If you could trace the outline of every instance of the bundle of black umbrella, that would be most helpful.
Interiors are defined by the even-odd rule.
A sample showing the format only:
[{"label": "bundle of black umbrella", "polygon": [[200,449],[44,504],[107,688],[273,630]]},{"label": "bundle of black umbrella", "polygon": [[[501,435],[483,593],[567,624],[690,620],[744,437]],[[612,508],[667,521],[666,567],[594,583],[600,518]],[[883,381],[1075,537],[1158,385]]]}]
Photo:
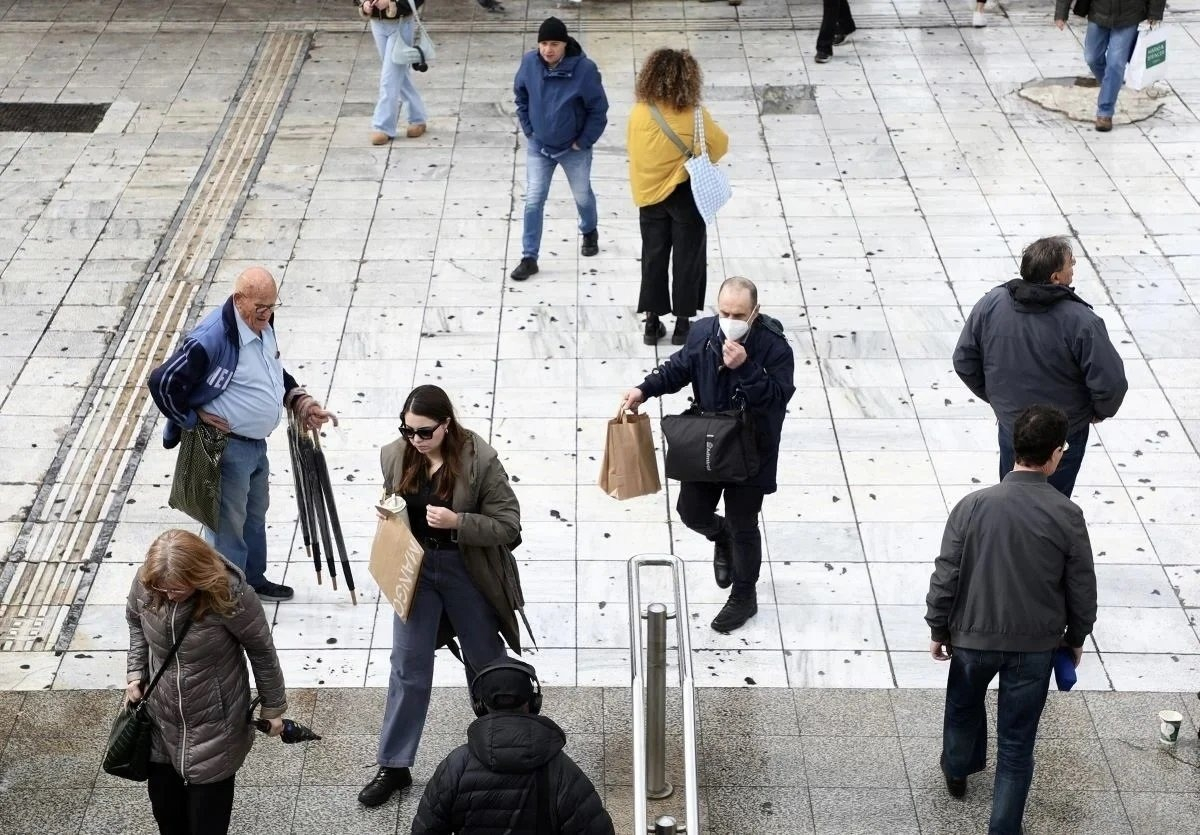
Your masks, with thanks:
[{"label": "bundle of black umbrella", "polygon": [[353,603],[357,604],[354,581],[334,498],[327,462],[321,446],[319,432],[307,428],[291,412],[287,432],[302,536],[306,552],[313,560],[317,576],[318,584],[322,584],[322,547],[333,588],[337,590],[337,574],[333,546],[336,544],[345,581]]}]

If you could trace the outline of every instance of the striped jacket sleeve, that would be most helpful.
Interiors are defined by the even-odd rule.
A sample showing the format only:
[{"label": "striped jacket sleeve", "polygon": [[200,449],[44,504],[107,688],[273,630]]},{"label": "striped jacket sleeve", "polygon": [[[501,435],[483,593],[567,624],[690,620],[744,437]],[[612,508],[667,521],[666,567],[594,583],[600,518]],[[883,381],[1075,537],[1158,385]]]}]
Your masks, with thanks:
[{"label": "striped jacket sleeve", "polygon": [[208,353],[198,340],[188,338],[166,362],[152,371],[149,380],[150,393],[158,409],[171,421],[187,429],[194,428],[199,418],[194,408],[190,404],[190,396],[195,387],[203,383],[209,364]]}]

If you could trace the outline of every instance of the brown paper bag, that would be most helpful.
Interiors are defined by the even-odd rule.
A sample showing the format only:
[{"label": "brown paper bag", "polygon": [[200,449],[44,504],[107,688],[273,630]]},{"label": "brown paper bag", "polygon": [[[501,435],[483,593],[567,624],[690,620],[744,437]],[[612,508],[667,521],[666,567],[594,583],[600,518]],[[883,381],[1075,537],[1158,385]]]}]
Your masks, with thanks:
[{"label": "brown paper bag", "polygon": [[417,589],[424,550],[409,529],[406,508],[401,500],[397,509],[395,503],[376,505],[376,509],[385,517],[379,521],[371,552],[369,571],[403,622],[407,621]]},{"label": "brown paper bag", "polygon": [[661,488],[657,459],[654,451],[649,414],[628,414],[622,409],[621,413],[607,423],[607,433],[599,482],[599,486],[609,495],[620,500],[624,500],[657,493]]}]

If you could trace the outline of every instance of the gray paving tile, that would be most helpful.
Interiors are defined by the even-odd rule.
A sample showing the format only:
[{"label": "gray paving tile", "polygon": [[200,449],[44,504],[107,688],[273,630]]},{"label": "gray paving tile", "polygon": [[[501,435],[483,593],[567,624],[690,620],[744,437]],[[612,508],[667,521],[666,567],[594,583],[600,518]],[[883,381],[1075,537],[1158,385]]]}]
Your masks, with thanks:
[{"label": "gray paving tile", "polygon": [[892,704],[897,730],[902,737],[917,736],[942,736],[945,699],[944,691],[920,689],[898,689],[887,691]]},{"label": "gray paving tile", "polygon": [[292,830],[292,824],[300,793],[307,790],[291,785],[255,786],[242,784],[242,772],[239,771],[230,826],[230,832],[244,832],[259,835],[288,835]]},{"label": "gray paving tile", "polygon": [[[631,734],[632,726],[630,688],[604,688],[604,730],[606,734],[618,733]],[[682,709],[681,690],[668,687],[666,697],[666,726],[669,732],[674,728],[678,733],[682,728]],[[698,719],[699,724],[703,725],[703,719]]]},{"label": "gray paving tile", "polygon": [[237,777],[237,786],[273,786],[284,787],[298,785],[301,781],[301,777],[308,749],[324,744],[324,740],[287,745],[274,738],[259,734]]},{"label": "gray paving tile", "polygon": [[[897,725],[890,691],[880,690],[799,689],[794,691],[796,711],[802,735],[847,737],[858,736],[888,736],[897,734]],[[939,714],[938,733],[941,727]]]},{"label": "gray paving tile", "polygon": [[1132,831],[1121,797],[1115,792],[1088,791],[1078,787],[1070,789],[1057,788],[1051,791],[1032,790],[1027,801],[1024,822],[1027,835],[1129,835]]},{"label": "gray paving tile", "polygon": [[[913,789],[925,788],[929,789],[944,787],[944,778],[940,768],[940,759],[942,748],[942,738],[920,737],[911,737],[900,740],[907,775]],[[968,776],[968,786],[970,791],[985,790],[990,794],[994,775],[995,753],[995,739],[990,739],[988,747],[987,763],[983,772]]]},{"label": "gray paving tile", "polygon": [[16,722],[25,694],[21,692],[0,692],[0,754],[2,754],[12,729]]},{"label": "gray paving tile", "polygon": [[817,835],[917,835],[919,828],[912,796],[908,790],[823,788],[809,790]]},{"label": "gray paving tile", "polygon": [[597,786],[603,786],[605,781],[605,757],[604,736],[600,734],[571,734],[563,751],[577,763],[586,776]]},{"label": "gray paving tile", "polygon": [[1188,699],[1183,695],[1175,693],[1131,693],[1100,692],[1086,694],[1085,698],[1099,736],[1103,738],[1123,739],[1151,742],[1156,740],[1158,732],[1158,712],[1165,709],[1176,710],[1184,714],[1184,722],[1181,728],[1180,739],[1196,737],[1196,726],[1189,711]]},{"label": "gray paving tile", "polygon": [[306,753],[301,776],[302,786],[364,785],[373,777],[377,769],[378,735],[355,734],[347,735],[329,736],[311,747]]},{"label": "gray paving tile", "polygon": [[773,787],[806,785],[804,751],[799,737],[768,737],[708,736],[701,742],[700,753],[701,784],[709,786],[746,786]]},{"label": "gray paving tile", "polygon": [[1103,791],[1116,789],[1100,741],[1094,740],[1038,739],[1034,750],[1035,768],[1033,787],[1044,792],[1051,792],[1055,790],[1076,790]]},{"label": "gray paving tile", "polygon": [[[605,806],[613,822],[615,833],[634,832],[633,817],[632,788],[627,786],[615,786],[609,785],[601,793]],[[669,815],[675,818],[677,822],[685,822],[684,801],[681,791],[676,790],[670,797],[659,800],[649,800],[647,808],[648,818],[651,823],[661,815]],[[700,812],[702,819],[707,819],[704,797],[701,795]],[[705,827],[704,832],[710,831]]]},{"label": "gray paving tile", "polygon": [[12,731],[14,735],[28,735],[32,736],[55,735],[78,737],[107,737],[124,695],[114,690],[74,690],[70,691],[36,691],[27,693]]},{"label": "gray paving tile", "polygon": [[991,786],[989,780],[985,791],[978,791],[973,783],[969,787],[966,797],[959,799],[951,797],[944,788],[914,788],[912,793],[914,804],[922,835],[959,835],[970,832],[986,832],[991,813]]},{"label": "gray paving tile", "polygon": [[600,688],[581,687],[577,688],[549,687],[544,690],[542,713],[550,718],[564,730],[569,736],[575,734],[601,734],[604,729],[604,691]]},{"label": "gray paving tile", "polygon": [[42,835],[74,835],[79,832],[89,801],[88,794],[75,789],[54,787],[39,787],[28,789],[13,788],[5,792],[4,802],[0,804],[0,831],[16,833],[38,833]]},{"label": "gray paving tile", "polygon": [[1200,765],[1200,753],[1194,744],[1185,745],[1181,744],[1174,750],[1166,750],[1155,741],[1147,743],[1133,742],[1123,739],[1106,739],[1101,741],[1117,789],[1121,791],[1186,792],[1195,790],[1196,770]]},{"label": "gray paving tile", "polygon": [[791,735],[799,733],[792,691],[786,688],[747,689],[743,688],[703,688],[697,691],[697,702],[701,732],[704,736],[743,733],[751,736],[766,735]]},{"label": "gray paving tile", "polygon": [[145,784],[137,784],[122,780],[123,786],[112,788],[98,788],[91,793],[79,835],[106,835],[117,832],[153,832],[157,830]]},{"label": "gray paving tile", "polygon": [[901,788],[909,786],[899,740],[895,737],[804,737],[802,743],[807,780],[810,787],[834,788]]},{"label": "gray paving tile", "polygon": [[418,803],[420,787],[414,786],[396,795],[386,803],[371,810],[358,803],[357,795],[362,785],[329,785],[304,787],[299,791],[291,831],[297,835],[326,835],[330,832],[353,832],[374,835],[395,835],[400,819],[401,803],[415,796]]},{"label": "gray paving tile", "polygon": [[[606,734],[604,738],[604,784],[610,786],[623,786],[632,785],[633,749],[631,736],[624,734]],[[684,782],[682,736],[677,734],[667,734],[665,752],[665,773],[667,781],[676,786],[682,786]],[[706,758],[702,744],[699,748],[699,759],[703,762]],[[700,770],[699,779],[704,784],[704,775],[703,766],[698,766]]]},{"label": "gray paving tile", "polygon": [[797,787],[773,788],[738,787],[709,787],[705,793],[708,812],[704,832],[714,835],[742,835],[750,831],[757,835],[809,835],[814,832],[812,812],[807,789]]},{"label": "gray paving tile", "polygon": [[1039,723],[1038,738],[1050,738],[1059,737],[1069,739],[1094,738],[1098,735],[1085,698],[1082,692],[1075,693],[1061,692],[1051,689]]},{"label": "gray paving tile", "polygon": [[312,718],[312,727],[323,735],[360,734],[378,734],[382,723],[386,690],[379,688],[338,688],[317,691]]},{"label": "gray paving tile", "polygon": [[1190,835],[1196,831],[1197,823],[1200,819],[1200,792],[1157,792],[1121,792],[1121,799],[1135,835]]},{"label": "gray paving tile", "polygon": [[103,742],[89,737],[74,738],[15,735],[10,738],[0,762],[0,784],[17,789],[70,787],[89,790],[95,785],[103,749]]}]

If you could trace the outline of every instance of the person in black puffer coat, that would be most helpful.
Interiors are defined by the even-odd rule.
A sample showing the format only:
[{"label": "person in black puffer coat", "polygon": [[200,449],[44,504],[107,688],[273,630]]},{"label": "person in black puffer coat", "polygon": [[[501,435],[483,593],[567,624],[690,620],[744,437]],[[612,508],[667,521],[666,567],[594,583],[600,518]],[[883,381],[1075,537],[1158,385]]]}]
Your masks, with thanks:
[{"label": "person in black puffer coat", "polygon": [[538,715],[543,694],[532,666],[504,656],[481,670],[471,685],[471,697],[478,719],[468,727],[468,742],[451,752],[440,764],[427,785],[411,827],[413,835],[614,835],[614,826],[592,782],[563,750],[566,740],[565,732],[550,719]]}]

